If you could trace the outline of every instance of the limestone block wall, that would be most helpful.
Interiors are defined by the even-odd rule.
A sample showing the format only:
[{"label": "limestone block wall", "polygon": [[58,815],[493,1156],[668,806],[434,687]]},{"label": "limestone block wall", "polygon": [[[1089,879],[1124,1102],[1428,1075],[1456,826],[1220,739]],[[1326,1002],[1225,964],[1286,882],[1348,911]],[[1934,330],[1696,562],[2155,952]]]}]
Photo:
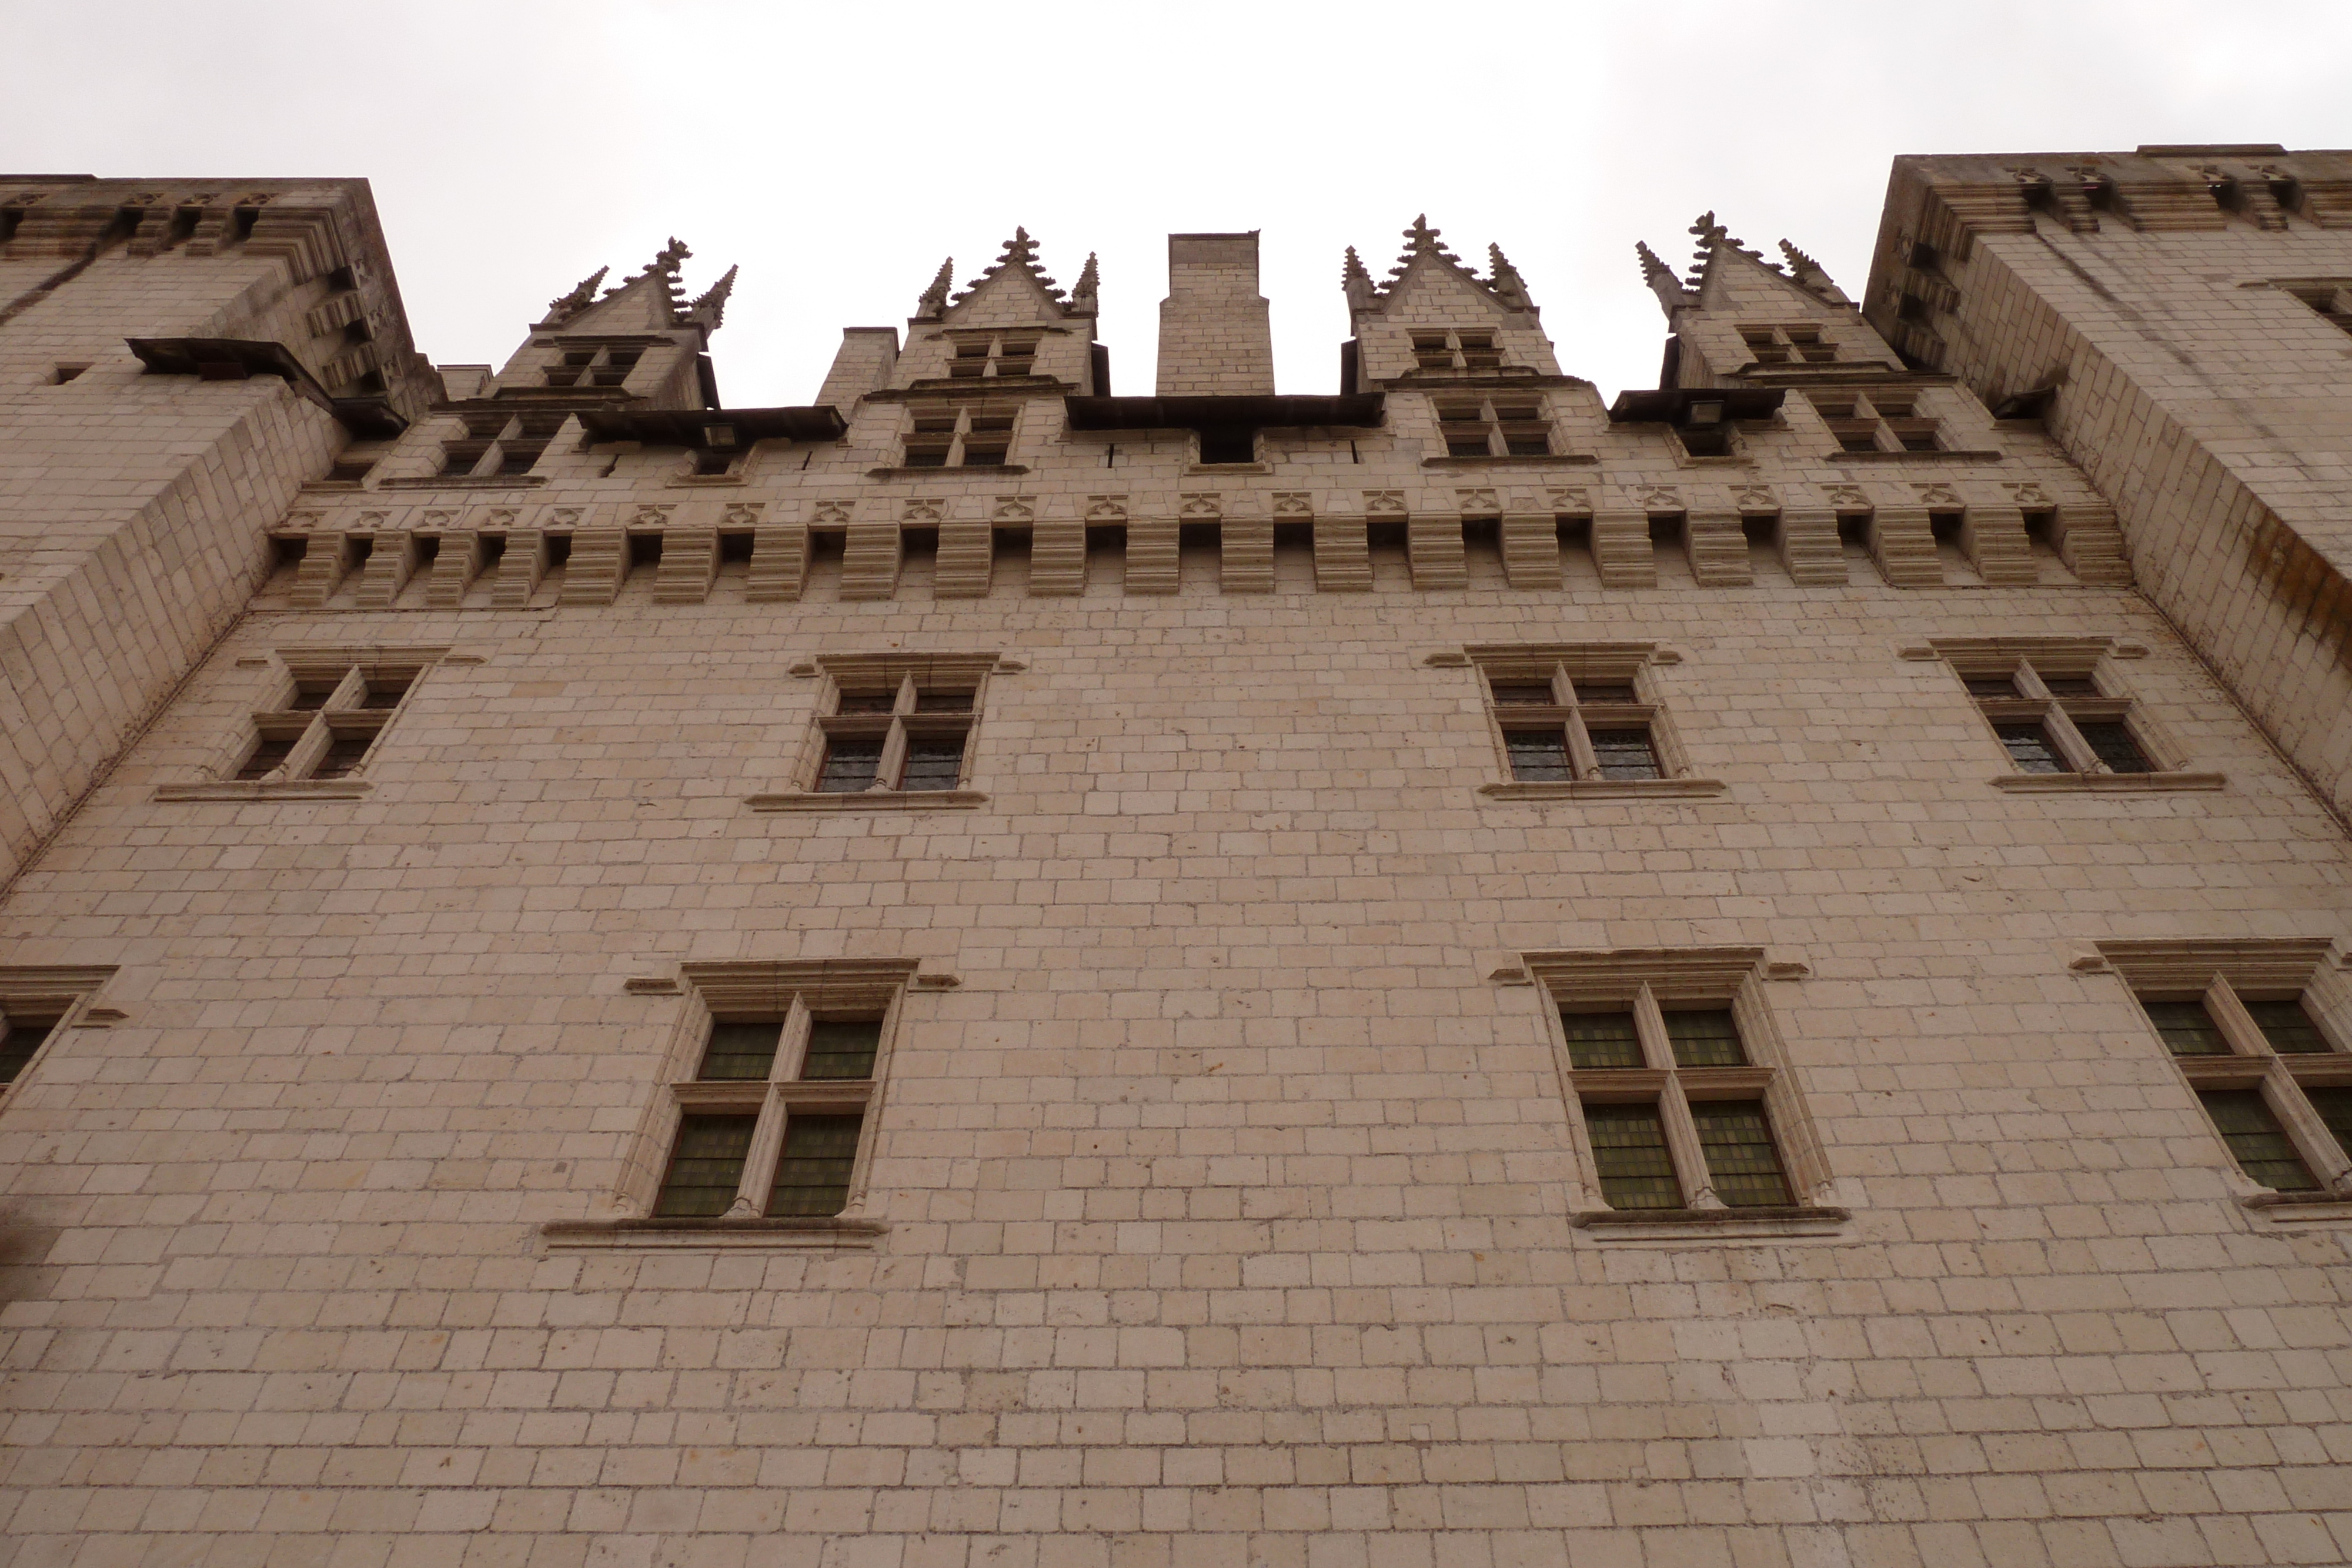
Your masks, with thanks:
[{"label": "limestone block wall", "polygon": [[1255,231],[1247,234],[1178,235],[1170,236],[1170,295],[1160,305],[1157,391],[1161,396],[1272,394],[1275,385],[1268,302],[1258,293],[1258,242]]},{"label": "limestone block wall", "polygon": [[[1604,590],[1564,557],[1565,587],[1514,590],[1474,548],[1469,588],[1419,591],[1383,545],[1370,592],[1321,592],[1279,551],[1274,593],[1231,594],[1190,560],[1173,596],[1137,600],[1102,571],[1075,598],[939,599],[911,572],[888,600],[751,603],[731,561],[699,604],[667,603],[641,567],[605,607],[298,611],[285,571],[0,914],[7,963],[117,963],[108,1026],[68,1030],[0,1108],[9,1254],[0,1526],[23,1551],[70,1562],[355,1552],[468,1561],[1490,1561],[2285,1563],[2343,1552],[2348,1265],[2336,1228],[2289,1228],[2238,1200],[2224,1152],[2116,977],[2081,963],[2115,936],[2346,936],[2344,841],[2144,602],[2085,587],[1895,590],[1858,559],[1843,585],[1795,587],[1759,548],[1754,588]],[[657,987],[693,961],[909,958],[943,983],[905,998],[871,1166],[870,1237],[818,1248],[578,1248],[541,1228],[609,1212],[688,1003]],[[1571,1225],[1574,1143],[1544,994],[1515,979],[1528,951],[1748,944],[1777,965],[1762,991],[1846,1221],[1804,1237],[1624,1241]],[[1948,665],[1904,656],[1923,637],[2087,634],[2144,644],[2130,688],[2224,788],[2126,797],[2006,794],[2001,754]],[[1465,645],[1636,639],[1674,652],[1655,686],[1711,799],[1517,801],[1482,793],[1503,765]],[[994,653],[970,778],[982,802],[926,812],[760,813],[807,740],[814,654]],[[207,774],[288,655],[342,648],[440,650],[344,800],[158,798]]]}]

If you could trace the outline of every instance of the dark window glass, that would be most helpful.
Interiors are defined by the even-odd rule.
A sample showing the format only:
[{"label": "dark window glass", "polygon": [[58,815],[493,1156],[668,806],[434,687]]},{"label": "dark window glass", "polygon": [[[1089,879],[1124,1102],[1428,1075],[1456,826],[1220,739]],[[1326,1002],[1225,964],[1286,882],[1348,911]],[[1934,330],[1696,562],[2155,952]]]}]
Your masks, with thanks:
[{"label": "dark window glass", "polygon": [[1003,447],[982,447],[968,444],[964,447],[963,466],[1001,466],[1004,465],[1006,454]]},{"label": "dark window glass", "polygon": [[2042,724],[2036,719],[1995,725],[1996,731],[2015,766],[2021,771],[2031,774],[2060,774],[2071,771],[2052,744]]},{"label": "dark window glass", "polygon": [[965,742],[963,737],[909,737],[899,788],[904,790],[949,790],[958,787]]},{"label": "dark window glass", "polygon": [[756,1116],[728,1114],[690,1114],[682,1118],[675,1150],[654,1212],[659,1217],[706,1218],[724,1215],[735,1200],[756,1124]]},{"label": "dark window glass", "polygon": [[1565,1013],[1561,1015],[1572,1067],[1579,1069],[1642,1068],[1644,1063],[1632,1012],[1601,1014]]},{"label": "dark window glass", "polygon": [[2298,999],[2242,1002],[2274,1051],[2284,1054],[2324,1053],[2332,1049]]},{"label": "dark window glass", "polygon": [[1507,733],[1506,741],[1513,779],[1519,781],[1564,781],[1572,778],[1570,755],[1563,732],[1554,729]]},{"label": "dark window glass", "polygon": [[1874,436],[1867,433],[1841,431],[1838,434],[1841,449],[1852,453],[1877,451]]},{"label": "dark window glass", "polygon": [[1496,682],[1491,685],[1495,702],[1499,706],[1551,706],[1557,701],[1552,685],[1548,682],[1538,683],[1534,682],[1513,683]]},{"label": "dark window glass", "polygon": [[363,709],[379,711],[391,709],[396,706],[407,691],[407,682],[371,681],[364,686],[360,706]]},{"label": "dark window glass", "polygon": [[2257,1090],[2200,1092],[2199,1095],[2227,1146],[2247,1176],[2277,1192],[2315,1190],[2316,1182]]},{"label": "dark window glass", "polygon": [[2151,766],[2125,723],[2118,721],[2077,721],[2076,727],[2093,751],[2112,772],[2118,774],[2140,774],[2151,771]]},{"label": "dark window glass", "polygon": [[919,689],[915,711],[919,713],[958,712],[969,713],[972,710],[974,694],[969,691],[960,692]]},{"label": "dark window glass", "polygon": [[2315,1088],[2306,1091],[2306,1097],[2339,1146],[2348,1156],[2352,1156],[2352,1088]]},{"label": "dark window glass", "polygon": [[1455,457],[1482,457],[1489,455],[1488,442],[1482,434],[1474,438],[1449,437],[1447,441],[1448,455]]},{"label": "dark window glass", "polygon": [[376,731],[369,731],[356,734],[335,733],[311,776],[320,779],[333,779],[347,776],[361,765],[376,738]]},{"label": "dark window glass", "polygon": [[727,475],[730,470],[734,455],[731,452],[720,450],[700,450],[696,453],[694,471],[698,476],[719,476]]},{"label": "dark window glass", "polygon": [[770,1076],[779,1046],[782,1024],[774,1021],[720,1021],[714,1022],[698,1076],[703,1081],[763,1081]]},{"label": "dark window glass", "polygon": [[294,744],[294,740],[264,738],[237,770],[236,778],[240,780],[257,779],[282,765]]},{"label": "dark window glass", "polygon": [[2200,1000],[2175,1000],[2171,1001],[2144,1001],[2144,1006],[2168,1049],[2176,1056],[2205,1056],[2231,1054],[2227,1041]]},{"label": "dark window glass", "polygon": [[878,1020],[814,1020],[801,1077],[809,1080],[859,1080],[870,1078],[877,1051],[881,1024]]},{"label": "dark window glass", "polygon": [[840,715],[888,715],[894,710],[897,693],[893,690],[880,693],[842,693],[838,699],[836,713]]},{"label": "dark window glass", "polygon": [[845,737],[829,740],[816,787],[817,792],[839,793],[856,792],[869,788],[876,782],[883,745],[881,738]]},{"label": "dark window glass", "polygon": [[1633,703],[1638,701],[1633,685],[1630,683],[1614,683],[1578,681],[1573,683],[1577,698],[1580,703],[1598,704]]},{"label": "dark window glass", "polygon": [[1549,439],[1541,436],[1519,434],[1507,434],[1507,446],[1510,455],[1532,457],[1549,455]]},{"label": "dark window glass", "polygon": [[1965,677],[1966,687],[1972,695],[1979,698],[2010,699],[2018,697],[2021,694],[2012,674]]},{"label": "dark window glass", "polygon": [[1647,728],[1596,729],[1590,732],[1601,778],[1610,779],[1655,779],[1663,776]]},{"label": "dark window glass", "polygon": [[480,452],[455,451],[446,454],[441,472],[442,476],[469,476],[481,456]]},{"label": "dark window glass", "polygon": [[910,446],[905,454],[904,465],[914,467],[943,466],[947,465],[948,451],[943,447],[919,447]]},{"label": "dark window glass", "polygon": [[1934,452],[1939,449],[1933,431],[1906,429],[1899,433],[1899,440],[1904,450],[1911,452]]},{"label": "dark window glass", "polygon": [[793,1116],[789,1122],[767,1210],[770,1216],[821,1217],[837,1215],[845,1204],[862,1121],[860,1114]]},{"label": "dark window glass", "polygon": [[1686,1068],[1743,1066],[1748,1061],[1731,1011],[1726,1009],[1669,1010],[1663,1014],[1676,1065]]},{"label": "dark window glass", "polygon": [[2042,673],[2042,683],[2052,695],[2059,696],[2095,696],[2099,695],[2092,680],[2087,676],[2054,676]]},{"label": "dark window glass", "polygon": [[1654,1104],[1584,1103],[1583,1112],[1605,1202],[1616,1209],[1680,1208],[1684,1200],[1668,1150],[1660,1114]]},{"label": "dark window glass", "polygon": [[1728,1207],[1786,1206],[1792,1200],[1762,1103],[1758,1101],[1694,1103],[1690,1108],[1716,1196]]},{"label": "dark window glass", "polygon": [[533,469],[540,455],[541,448],[501,448],[501,458],[499,472],[502,476],[514,476],[527,475]]},{"label": "dark window glass", "polygon": [[322,708],[341,683],[341,676],[334,680],[322,683],[299,683],[288,706],[292,711],[313,711]]},{"label": "dark window glass", "polygon": [[0,1036],[0,1084],[12,1083],[23,1071],[53,1028],[52,1022],[13,1021]]}]

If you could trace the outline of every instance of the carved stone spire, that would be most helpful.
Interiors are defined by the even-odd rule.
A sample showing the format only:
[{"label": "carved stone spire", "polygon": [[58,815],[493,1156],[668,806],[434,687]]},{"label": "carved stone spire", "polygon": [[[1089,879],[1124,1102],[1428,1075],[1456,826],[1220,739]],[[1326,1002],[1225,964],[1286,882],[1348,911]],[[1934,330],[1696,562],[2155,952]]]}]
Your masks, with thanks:
[{"label": "carved stone spire", "polygon": [[1499,301],[1515,308],[1531,310],[1535,308],[1526,288],[1524,280],[1508,261],[1498,244],[1489,243],[1490,278],[1488,287]]},{"label": "carved stone spire", "polygon": [[1066,303],[1065,296],[1053,278],[1044,274],[1035,256],[1036,245],[1024,227],[1016,226],[1014,236],[1006,242],[1000,256],[980,277],[970,284],[949,303],[957,305],[1011,267],[1026,271],[1043,290],[1058,303]]},{"label": "carved stone spire", "polygon": [[722,323],[725,305],[730,295],[740,270],[739,267],[732,265],[710,288],[692,301],[684,313],[686,319],[702,327],[706,333],[717,330]]},{"label": "carved stone spire", "polygon": [[1074,313],[1091,314],[1097,309],[1098,273],[1097,256],[1090,252],[1070,296],[1070,305]]},{"label": "carved stone spire", "polygon": [[1657,298],[1670,319],[1675,311],[1691,303],[1691,298],[1674,272],[1645,242],[1637,242],[1636,248],[1645,283]]},{"label": "carved stone spire", "polygon": [[1441,241],[1441,231],[1429,225],[1424,214],[1417,215],[1413,223],[1402,234],[1408,244],[1396,267],[1391,269],[1391,277],[1401,277],[1418,256],[1429,255],[1457,267],[1462,267],[1459,261]]},{"label": "carved stone spire", "polygon": [[1346,248],[1342,277],[1342,287],[1351,310],[1370,308],[1378,291],[1376,284],[1363,265],[1355,247],[1351,246]]},{"label": "carved stone spire", "polygon": [[600,267],[595,272],[584,278],[569,292],[550,302],[546,316],[541,325],[559,326],[578,314],[591,304],[609,270],[609,267]]},{"label": "carved stone spire", "polygon": [[1784,238],[1777,243],[1788,264],[1790,276],[1799,286],[1828,303],[1845,305],[1853,303],[1814,259]]},{"label": "carved stone spire", "polygon": [[951,256],[945,259],[929,285],[919,296],[916,314],[916,319],[938,319],[945,308],[953,280],[953,259]]}]

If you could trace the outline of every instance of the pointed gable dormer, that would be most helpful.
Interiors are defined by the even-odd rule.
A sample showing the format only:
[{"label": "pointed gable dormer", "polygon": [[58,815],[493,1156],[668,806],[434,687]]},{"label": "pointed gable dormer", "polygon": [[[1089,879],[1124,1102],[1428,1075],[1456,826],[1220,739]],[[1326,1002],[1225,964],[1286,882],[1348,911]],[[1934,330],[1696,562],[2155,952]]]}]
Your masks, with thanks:
[{"label": "pointed gable dormer", "polygon": [[1066,292],[1044,271],[1034,238],[1019,226],[994,262],[961,289],[950,294],[954,258],[944,261],[909,318],[907,345],[891,371],[891,384],[901,390],[921,390],[935,383],[947,390],[962,390],[959,383],[982,382],[988,392],[1093,390],[1098,267],[1090,254],[1075,293]]},{"label": "pointed gable dormer", "polygon": [[1780,242],[1784,262],[1771,261],[1731,235],[1712,211],[1702,214],[1688,229],[1696,243],[1687,278],[1679,280],[1645,243],[1636,246],[1644,280],[1666,311],[1673,335],[1667,379],[1674,386],[1702,387],[1745,383],[1783,385],[1901,371],[1900,362],[1817,262],[1785,240]]},{"label": "pointed gable dormer", "polygon": [[1434,381],[1516,376],[1558,376],[1558,364],[1524,281],[1496,245],[1489,246],[1489,275],[1483,278],[1451,252],[1423,214],[1404,231],[1405,248],[1385,283],[1376,285],[1351,246],[1344,261],[1342,279],[1354,333],[1356,385],[1365,390],[1417,380]]},{"label": "pointed gable dormer", "polygon": [[691,251],[674,236],[642,269],[611,288],[597,292],[609,269],[601,267],[556,299],[497,379],[500,396],[536,395],[536,401],[624,402],[650,408],[695,409],[718,406],[707,351],[709,336],[720,326],[739,270],[731,267],[704,293],[689,301],[685,296],[681,270]]}]

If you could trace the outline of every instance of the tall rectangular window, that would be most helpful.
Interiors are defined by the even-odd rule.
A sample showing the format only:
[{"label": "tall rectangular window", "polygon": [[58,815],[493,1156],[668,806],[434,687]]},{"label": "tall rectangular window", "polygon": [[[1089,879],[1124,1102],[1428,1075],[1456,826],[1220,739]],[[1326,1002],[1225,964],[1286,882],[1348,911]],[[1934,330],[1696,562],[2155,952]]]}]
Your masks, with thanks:
[{"label": "tall rectangular window", "polygon": [[857,1114],[815,1114],[790,1118],[768,1207],[770,1216],[837,1216],[845,1202],[864,1118]]},{"label": "tall rectangular window", "polygon": [[1684,1201],[1657,1105],[1587,1102],[1582,1108],[1603,1197],[1613,1208],[1678,1208]]},{"label": "tall rectangular window", "polygon": [[2318,1185],[2258,1090],[2205,1091],[2199,1095],[2220,1134],[2242,1170],[2254,1180],[2277,1191],[2308,1191]]},{"label": "tall rectangular window", "polygon": [[690,1114],[683,1117],[655,1213],[662,1218],[711,1218],[725,1215],[735,1200],[757,1123],[756,1115]]}]

